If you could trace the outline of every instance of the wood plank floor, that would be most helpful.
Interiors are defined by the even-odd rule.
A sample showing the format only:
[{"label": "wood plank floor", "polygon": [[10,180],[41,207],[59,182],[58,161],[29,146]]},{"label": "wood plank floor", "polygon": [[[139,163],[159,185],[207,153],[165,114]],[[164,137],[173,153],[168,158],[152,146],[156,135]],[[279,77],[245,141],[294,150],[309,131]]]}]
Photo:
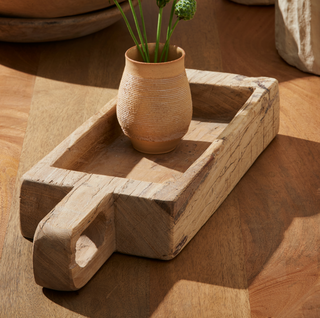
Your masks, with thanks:
[{"label": "wood plank floor", "polygon": [[[252,167],[231,195],[242,200],[238,200],[243,237],[248,285],[252,317],[320,317],[320,295],[319,264],[320,222],[319,208],[320,204],[320,175],[319,171],[320,157],[320,78],[300,71],[286,64],[278,55],[274,46],[274,7],[266,7],[259,9],[255,7],[236,6],[222,1],[218,6],[226,15],[221,15],[218,20],[220,40],[224,71],[252,76],[263,75],[276,78],[279,82],[280,96],[280,115],[281,121],[279,135]],[[249,20],[252,30],[248,31]],[[227,52],[237,52],[236,56]],[[231,38],[236,40],[225,41]]]},{"label": "wood plank floor", "polygon": [[29,112],[32,98],[36,72],[39,60],[39,52],[29,45],[2,43],[0,42],[0,137],[0,227],[0,256],[1,254],[9,213],[19,162],[21,150],[26,129]]},{"label": "wood plank floor", "polygon": [[[320,111],[320,77],[302,72],[284,62],[275,50],[274,6],[244,6],[225,0],[200,0],[195,20],[179,23],[172,40],[187,51],[186,67],[196,69],[234,73],[254,77],[265,76],[279,80],[281,121],[279,134],[253,165],[217,211],[178,257],[168,263],[119,254],[114,254],[85,287],[77,292],[59,292],[41,288],[34,283],[32,269],[32,243],[20,236],[19,228],[19,177],[116,94],[124,64],[123,53],[132,44],[122,21],[102,31],[80,39],[54,43],[28,44],[0,43],[0,311],[0,317],[269,317],[320,317]],[[143,1],[151,36],[155,32],[154,3]]]}]

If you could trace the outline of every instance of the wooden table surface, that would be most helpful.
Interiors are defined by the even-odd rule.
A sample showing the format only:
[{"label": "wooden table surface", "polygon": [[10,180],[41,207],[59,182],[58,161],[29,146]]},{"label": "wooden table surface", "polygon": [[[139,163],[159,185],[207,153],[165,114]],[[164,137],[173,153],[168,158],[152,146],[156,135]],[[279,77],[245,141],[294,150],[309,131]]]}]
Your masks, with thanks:
[{"label": "wooden table surface", "polygon": [[[320,77],[304,73],[285,63],[278,55],[275,46],[274,7],[243,6],[226,0],[199,0],[196,17],[191,22],[180,22],[171,41],[183,47],[187,53],[186,64],[188,68],[232,73],[255,77],[264,76],[276,78],[279,82],[281,123],[279,134],[256,161],[216,212],[183,251],[174,260],[167,262],[117,254],[112,256],[85,287],[75,292],[61,292],[45,289],[35,284],[32,269],[32,243],[21,236],[19,226],[19,180],[22,175],[82,123],[116,95],[124,64],[124,51],[133,44],[122,20],[101,32],[78,39],[63,42],[34,44],[0,43],[0,256],[0,317],[253,317],[320,317],[320,110]],[[155,34],[156,24],[155,1],[144,0],[150,36]]]}]

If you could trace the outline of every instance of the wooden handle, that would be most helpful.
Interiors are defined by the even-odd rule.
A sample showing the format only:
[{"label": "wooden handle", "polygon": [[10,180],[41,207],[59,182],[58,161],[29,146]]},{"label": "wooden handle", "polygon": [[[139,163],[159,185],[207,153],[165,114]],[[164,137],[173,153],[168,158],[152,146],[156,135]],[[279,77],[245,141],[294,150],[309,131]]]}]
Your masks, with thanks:
[{"label": "wooden handle", "polygon": [[76,187],[39,223],[34,237],[33,254],[34,275],[37,284],[51,289],[68,291],[72,290],[76,290],[84,286],[110,256],[115,250],[115,234],[113,200],[113,196],[107,186],[97,180],[98,176],[91,176],[87,181]]}]

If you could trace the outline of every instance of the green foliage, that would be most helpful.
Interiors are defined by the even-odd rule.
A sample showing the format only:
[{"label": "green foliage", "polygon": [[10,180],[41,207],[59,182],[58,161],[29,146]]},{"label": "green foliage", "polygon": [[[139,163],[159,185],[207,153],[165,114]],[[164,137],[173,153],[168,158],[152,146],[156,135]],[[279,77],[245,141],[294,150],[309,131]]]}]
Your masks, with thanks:
[{"label": "green foliage", "polygon": [[184,20],[191,20],[194,16],[196,11],[197,5],[196,0],[180,0],[175,6],[175,13],[179,19]]},{"label": "green foliage", "polygon": [[[154,63],[161,62],[164,57],[164,62],[167,61],[170,39],[177,25],[180,20],[190,20],[194,17],[196,10],[197,4],[196,0],[173,0],[167,32],[166,41],[163,50],[159,59],[158,58],[158,49],[159,45],[162,21],[163,9],[171,0],[156,0],[156,3],[159,9],[157,27],[155,56]],[[128,0],[131,9],[135,24],[137,33],[139,37],[140,43],[138,41],[122,9],[117,0],[113,0],[116,5],[120,11],[129,31],[129,32],[141,55],[145,63],[146,62],[151,62],[150,60],[147,43],[148,43],[147,39],[146,30],[141,3],[141,0],[138,0],[142,26],[143,32],[141,32],[139,24],[132,2],[132,0]],[[174,12],[177,18],[173,25],[173,18]]]},{"label": "green foliage", "polygon": [[161,8],[165,7],[166,4],[172,0],[156,0],[157,4],[158,7]]}]

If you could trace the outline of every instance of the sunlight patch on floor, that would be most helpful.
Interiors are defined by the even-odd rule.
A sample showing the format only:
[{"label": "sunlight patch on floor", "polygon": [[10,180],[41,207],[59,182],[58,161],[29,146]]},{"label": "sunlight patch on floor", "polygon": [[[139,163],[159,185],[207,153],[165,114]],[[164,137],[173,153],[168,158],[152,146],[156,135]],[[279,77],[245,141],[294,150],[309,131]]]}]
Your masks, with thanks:
[{"label": "sunlight patch on floor", "polygon": [[251,317],[250,311],[249,294],[247,289],[238,289],[227,287],[208,284],[199,282],[184,280],[179,280],[170,290],[154,312],[151,317],[169,317],[168,315],[176,317],[231,317]]}]

